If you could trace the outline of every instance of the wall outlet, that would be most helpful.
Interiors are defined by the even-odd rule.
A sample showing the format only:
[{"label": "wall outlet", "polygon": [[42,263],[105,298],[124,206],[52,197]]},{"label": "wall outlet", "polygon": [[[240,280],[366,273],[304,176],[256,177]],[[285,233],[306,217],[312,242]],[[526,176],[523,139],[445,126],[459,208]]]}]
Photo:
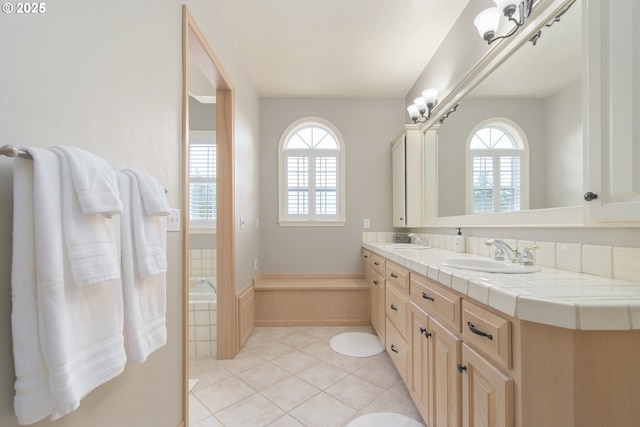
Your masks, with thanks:
[{"label": "wall outlet", "polygon": [[363,221],[363,228],[365,229],[369,229],[370,227],[370,220],[369,218],[365,218]]},{"label": "wall outlet", "polygon": [[254,270],[257,271],[258,269],[258,260],[256,257],[254,260]]},{"label": "wall outlet", "polygon": [[170,209],[170,215],[165,218],[166,224],[166,228],[167,232],[180,232],[180,209]]}]

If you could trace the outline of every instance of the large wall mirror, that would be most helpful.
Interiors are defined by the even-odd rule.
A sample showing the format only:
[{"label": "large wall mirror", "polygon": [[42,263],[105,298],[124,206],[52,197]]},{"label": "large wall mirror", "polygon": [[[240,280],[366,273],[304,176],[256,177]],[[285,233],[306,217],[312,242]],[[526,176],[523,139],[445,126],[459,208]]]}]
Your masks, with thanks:
[{"label": "large wall mirror", "polygon": [[[426,132],[437,132],[438,146],[438,217],[442,218],[510,211],[532,211],[575,207],[571,221],[579,219],[579,207],[582,203],[583,183],[583,142],[581,85],[582,55],[582,19],[581,0],[576,0],[562,15],[560,21],[550,26],[542,27],[541,36],[535,44],[527,41],[516,49],[461,99],[456,110],[441,125]],[[522,158],[514,165],[514,152]],[[503,149],[502,154],[496,155],[496,149]]]}]

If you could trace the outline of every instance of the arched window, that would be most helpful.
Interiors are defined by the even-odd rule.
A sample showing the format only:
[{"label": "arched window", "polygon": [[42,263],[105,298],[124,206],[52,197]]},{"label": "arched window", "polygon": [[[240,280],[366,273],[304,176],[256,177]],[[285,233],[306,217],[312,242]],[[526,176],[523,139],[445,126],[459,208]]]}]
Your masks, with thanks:
[{"label": "arched window", "polygon": [[338,131],[330,122],[319,118],[312,117],[296,121],[286,129],[280,140],[279,155],[280,199],[279,220],[282,225],[342,225],[345,219],[344,200],[344,144]]},{"label": "arched window", "polygon": [[471,135],[468,150],[467,186],[468,190],[468,213],[477,214],[499,212],[508,212],[517,211],[528,208],[528,146],[524,133],[516,124],[505,119],[494,119],[482,123],[474,129]]}]

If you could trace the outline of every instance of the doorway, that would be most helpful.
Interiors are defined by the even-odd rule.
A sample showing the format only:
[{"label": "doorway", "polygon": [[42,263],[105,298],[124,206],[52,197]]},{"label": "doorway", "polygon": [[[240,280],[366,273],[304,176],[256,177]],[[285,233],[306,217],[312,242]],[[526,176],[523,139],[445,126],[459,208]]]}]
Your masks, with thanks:
[{"label": "doorway", "polygon": [[216,161],[215,202],[216,212],[215,227],[217,303],[217,359],[232,359],[238,350],[235,284],[234,186],[233,178],[234,152],[233,146],[234,136],[234,92],[231,82],[187,7],[183,6],[183,126],[181,189],[182,193],[181,207],[182,213],[182,233],[183,333],[183,403],[186,425],[188,425],[189,333],[189,291],[190,267],[189,250],[190,246],[189,157],[189,102],[191,87],[196,82],[190,82],[190,69],[195,66],[215,90],[215,157]]}]

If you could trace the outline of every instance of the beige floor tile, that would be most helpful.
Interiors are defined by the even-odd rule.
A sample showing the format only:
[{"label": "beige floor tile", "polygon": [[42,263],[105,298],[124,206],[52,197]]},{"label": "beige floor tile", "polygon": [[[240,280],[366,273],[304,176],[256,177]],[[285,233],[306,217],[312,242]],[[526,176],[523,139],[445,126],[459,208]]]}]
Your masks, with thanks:
[{"label": "beige floor tile", "polygon": [[198,399],[193,393],[189,393],[189,421],[194,422],[199,421],[211,416],[212,414]]},{"label": "beige floor tile", "polygon": [[224,425],[219,422],[214,416],[210,416],[203,420],[194,423],[190,421],[189,425],[191,427],[224,427]]},{"label": "beige floor tile", "polygon": [[410,398],[409,399],[402,397],[395,393],[390,391],[387,391],[378,398],[359,412],[364,414],[376,412],[390,412],[402,414],[422,422],[422,418],[420,414]]},{"label": "beige floor tile", "polygon": [[269,427],[305,427],[300,423],[289,415],[285,413],[285,415],[281,417],[272,423],[267,426]]},{"label": "beige floor tile", "polygon": [[240,426],[245,427],[269,426],[274,427],[319,426],[325,427],[343,426],[358,416],[373,412],[386,411],[396,412],[420,420],[420,416],[387,353],[367,358],[348,357],[334,352],[329,344],[332,337],[343,332],[373,332],[371,327],[261,327],[255,328],[241,351],[234,360],[217,361],[207,357],[189,358],[189,376],[200,380],[190,395],[190,427]]},{"label": "beige floor tile", "polygon": [[255,390],[259,391],[268,387],[282,380],[291,375],[289,372],[269,362],[267,362],[243,372],[237,376],[241,379]]},{"label": "beige floor tile", "polygon": [[236,403],[246,398],[255,393],[253,389],[235,376],[230,378],[209,386],[194,393],[198,400],[208,408],[214,414],[218,411],[226,407]]},{"label": "beige floor tile", "polygon": [[272,363],[286,370],[291,373],[296,373],[305,368],[313,364],[318,362],[318,359],[297,350],[272,360]]},{"label": "beige floor tile", "polygon": [[320,390],[303,380],[295,376],[290,376],[282,381],[271,386],[261,391],[261,394],[284,410],[289,411],[314,396],[318,394]]},{"label": "beige floor tile", "polygon": [[323,390],[324,390],[350,374],[330,364],[323,362],[319,362],[304,369],[296,374],[298,377]]},{"label": "beige floor tile", "polygon": [[304,332],[300,332],[283,338],[279,341],[296,348],[299,349],[307,346],[319,340],[319,338],[308,334]]},{"label": "beige floor tile", "polygon": [[327,389],[326,393],[334,397],[340,401],[356,409],[361,410],[383,394],[386,390],[382,388],[354,375],[350,375]]},{"label": "beige floor tile", "polygon": [[314,357],[321,360],[324,360],[329,358],[336,354],[331,348],[328,340],[321,340],[299,349],[301,351]]},{"label": "beige floor tile", "polygon": [[304,425],[310,427],[317,427],[340,426],[356,414],[356,410],[342,403],[336,399],[323,392],[313,397],[290,412],[290,414]]},{"label": "beige floor tile", "polygon": [[370,382],[383,388],[387,389],[396,383],[400,377],[397,371],[390,360],[387,355],[388,362],[386,359],[379,358],[371,363],[366,365],[354,372],[354,374]]},{"label": "beige floor tile", "polygon": [[237,427],[260,426],[265,426],[278,418],[285,413],[266,398],[259,394],[255,394],[241,401],[216,413],[215,416],[226,427]]},{"label": "beige floor tile", "polygon": [[296,351],[296,348],[290,346],[281,342],[277,341],[273,341],[251,349],[252,352],[261,357],[269,361],[292,352]]}]

